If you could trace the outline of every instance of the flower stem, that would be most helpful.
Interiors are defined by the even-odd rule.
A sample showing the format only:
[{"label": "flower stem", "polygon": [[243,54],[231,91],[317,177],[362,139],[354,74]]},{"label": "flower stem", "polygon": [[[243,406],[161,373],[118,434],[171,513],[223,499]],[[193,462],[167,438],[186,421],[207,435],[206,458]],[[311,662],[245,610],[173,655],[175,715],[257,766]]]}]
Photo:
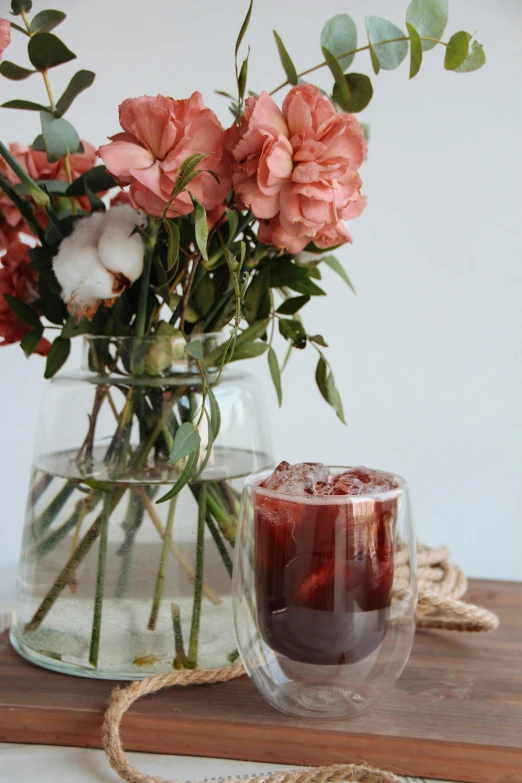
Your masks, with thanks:
[{"label": "flower stem", "polygon": [[33,523],[33,536],[38,539],[52,524],[56,516],[62,509],[75,488],[75,483],[67,483],[57,494],[53,499],[37,518]]},{"label": "flower stem", "polygon": [[174,669],[192,668],[190,665],[184,650],[183,636],[180,618],[180,609],[178,605],[174,603],[171,603],[171,611],[173,626],[175,646],[175,657],[172,665]]},{"label": "flower stem", "polygon": [[147,307],[152,263],[160,222],[155,217],[150,217],[149,232],[145,245],[145,254],[144,267],[141,278],[138,307],[135,324],[135,335],[141,337],[145,335],[146,331],[146,323]]},{"label": "flower stem", "polygon": [[96,588],[91,639],[89,658],[89,663],[96,669],[98,664],[104,590],[106,561],[107,557],[107,547],[109,520],[112,509],[112,494],[105,493],[103,501],[103,508],[100,523],[100,534],[98,558],[96,581]]},{"label": "flower stem", "polygon": [[224,510],[216,498],[215,491],[213,487],[209,484],[209,490],[206,502],[208,507],[208,509],[216,521],[224,537],[234,546],[236,531],[236,525],[234,521]]},{"label": "flower stem", "polygon": [[176,507],[177,495],[171,499],[169,507],[166,527],[163,541],[159,567],[154,594],[153,602],[148,627],[149,630],[155,630],[164,587],[165,577],[169,548],[169,543],[171,539]]},{"label": "flower stem", "polygon": [[216,544],[216,546],[222,559],[224,565],[231,579],[232,578],[233,568],[233,564],[220,533],[211,515],[207,512],[206,519],[206,524]]},{"label": "flower stem", "polygon": [[123,525],[125,536],[121,547],[117,550],[116,554],[122,558],[122,562],[115,592],[115,598],[124,598],[126,591],[132,563],[133,544],[137,533],[142,524],[145,510],[141,499],[133,489],[129,489],[128,504],[128,508],[125,521]]},{"label": "flower stem", "polygon": [[191,665],[195,668],[197,665],[201,611],[203,578],[204,562],[204,540],[206,513],[207,487],[205,483],[202,483],[199,490],[197,542],[196,547],[195,582],[192,617],[188,653],[188,658]]}]

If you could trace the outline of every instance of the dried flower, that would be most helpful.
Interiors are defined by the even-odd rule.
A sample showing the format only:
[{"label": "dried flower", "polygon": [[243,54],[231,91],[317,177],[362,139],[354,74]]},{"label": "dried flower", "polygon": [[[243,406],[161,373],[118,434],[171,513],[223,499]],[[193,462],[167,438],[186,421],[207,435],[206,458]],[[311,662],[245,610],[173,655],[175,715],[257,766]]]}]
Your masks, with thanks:
[{"label": "dried flower", "polygon": [[115,299],[141,275],[143,267],[144,246],[140,236],[132,233],[135,226],[144,224],[144,217],[127,205],[112,207],[105,213],[97,212],[78,221],[71,235],[63,240],[58,253],[53,262],[53,269],[62,288],[62,296],[70,311],[80,318],[83,314],[90,320],[103,300],[110,307]]},{"label": "dried flower", "polygon": [[[27,304],[32,305],[39,300],[37,285],[37,272],[29,266],[28,246],[16,240],[8,248],[7,252],[0,260],[0,345],[4,345],[19,342],[30,329],[11,309],[7,303],[4,295],[8,294],[21,300]],[[42,337],[35,351],[42,355],[47,355],[51,343]]]},{"label": "dried flower", "polygon": [[233,178],[234,189],[240,198],[261,221],[259,236],[262,242],[271,243],[292,253],[300,252],[312,240],[320,247],[330,247],[352,240],[342,221],[357,217],[367,203],[360,193],[362,183],[357,171],[367,155],[367,148],[362,127],[354,115],[337,113],[331,101],[314,85],[304,84],[293,87],[286,97],[281,111],[266,91],[257,98],[247,98],[244,119],[234,154],[238,163]]}]

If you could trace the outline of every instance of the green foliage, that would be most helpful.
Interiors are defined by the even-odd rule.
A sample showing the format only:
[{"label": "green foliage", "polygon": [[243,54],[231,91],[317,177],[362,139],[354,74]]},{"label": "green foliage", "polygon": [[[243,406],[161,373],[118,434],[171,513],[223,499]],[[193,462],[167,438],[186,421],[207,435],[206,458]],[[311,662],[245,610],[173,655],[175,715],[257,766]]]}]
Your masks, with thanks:
[{"label": "green foliage", "polygon": [[317,365],[315,378],[318,388],[326,402],[332,406],[337,414],[342,423],[346,424],[341,398],[339,393],[335,385],[334,377],[330,367],[322,355],[321,355]]},{"label": "green foliage", "polygon": [[[29,194],[35,201],[38,206],[47,206],[50,201],[49,197],[26,172],[1,141],[0,143],[0,153],[11,169],[17,176],[22,184],[26,187]],[[11,193],[7,191],[4,182],[5,178],[1,179],[2,187],[15,202],[17,200],[12,198]],[[22,212],[25,218],[26,215]]]},{"label": "green foliage", "polygon": [[351,113],[357,113],[365,109],[371,100],[373,95],[373,88],[371,80],[366,74],[350,73],[344,76],[349,98],[345,99],[346,92],[341,93],[337,83],[334,85],[333,94],[334,99],[344,111]]},{"label": "green foliage", "polygon": [[298,78],[296,69],[280,37],[274,29],[273,34],[275,39],[280,59],[289,83],[295,86],[298,82]]},{"label": "green foliage", "polygon": [[180,236],[180,232],[178,227],[174,220],[164,219],[163,223],[168,235],[167,267],[169,271],[176,267],[179,256]]},{"label": "green foliage", "polygon": [[[366,17],[366,28],[369,40],[374,49],[381,68],[385,70],[392,70],[399,66],[406,56],[408,52],[408,40],[394,40],[396,39],[405,39],[405,34],[391,22],[376,16]],[[393,42],[384,44],[384,42],[392,41]]]},{"label": "green foliage", "polygon": [[279,406],[281,407],[282,403],[282,390],[281,375],[276,353],[271,346],[268,350],[268,363],[271,376],[276,392]]},{"label": "green foliage", "polygon": [[31,63],[37,71],[43,71],[70,61],[76,58],[75,54],[69,50],[67,46],[54,34],[47,32],[42,32],[32,36],[28,44],[28,55]]},{"label": "green foliage", "polygon": [[168,492],[157,501],[157,503],[161,503],[171,499],[180,493],[181,491],[188,483],[194,475],[196,471],[199,456],[199,452],[195,449],[188,457],[182,472],[179,478]]},{"label": "green foliage", "polygon": [[336,256],[330,254],[326,256],[321,261],[325,263],[343,279],[346,284],[350,287],[354,294],[356,293],[355,289],[349,277],[341,263]]},{"label": "green foliage", "polygon": [[15,315],[16,315],[27,325],[34,329],[42,331],[43,327],[38,316],[30,306],[21,300],[9,294],[5,293],[4,298],[8,305]]},{"label": "green foliage", "polygon": [[415,29],[421,38],[430,38],[437,39],[433,41],[422,40],[422,48],[424,51],[432,49],[436,45],[436,41],[441,39],[447,23],[448,17],[448,0],[412,0],[408,8],[406,18],[407,23]]},{"label": "green foliage", "polygon": [[92,85],[96,76],[93,72],[85,70],[79,70],[72,78],[64,92],[57,102],[56,107],[55,116],[59,118],[63,116],[78,95]]},{"label": "green foliage", "polygon": [[51,108],[40,104],[30,101],[19,99],[13,99],[2,104],[2,108],[18,109],[23,110],[43,112],[51,112]]},{"label": "green foliage", "polygon": [[413,78],[419,71],[422,63],[422,41],[416,29],[407,21],[406,25],[410,39],[410,70],[409,79]]},{"label": "green foliage", "polygon": [[472,40],[467,56],[461,65],[454,69],[456,73],[464,73],[477,70],[483,66],[486,62],[486,56],[482,44],[475,40]]},{"label": "green foliage", "polygon": [[193,198],[193,200],[195,211],[195,237],[197,246],[204,260],[208,261],[207,245],[209,232],[207,218],[205,209],[201,203],[197,199]]},{"label": "green foliage", "polygon": [[205,357],[204,358],[203,347],[201,341],[196,339],[191,341],[184,346],[184,352],[188,355],[200,362],[204,361]]},{"label": "green foliage", "polygon": [[235,237],[238,225],[239,220],[239,216],[237,212],[228,208],[226,208],[225,212],[227,217],[229,229],[229,236],[227,244],[229,246],[233,241]]},{"label": "green foliage", "polygon": [[100,193],[115,187],[117,184],[113,177],[106,170],[105,165],[100,165],[93,168],[81,175],[68,186],[65,194],[69,197],[79,197],[87,194],[86,187],[94,193]]},{"label": "green foliage", "polygon": [[32,0],[12,0],[11,5],[11,11],[14,16],[20,15],[24,12],[29,13],[32,7]]},{"label": "green foliage", "polygon": [[454,70],[462,65],[468,53],[469,48],[470,36],[467,32],[459,31],[451,37],[446,48],[444,63],[444,67],[448,70]]},{"label": "green foliage", "polygon": [[181,425],[177,431],[174,439],[174,443],[170,455],[170,462],[173,464],[195,451],[199,451],[201,443],[201,438],[198,431],[191,422],[186,422]]},{"label": "green foliage", "polygon": [[292,343],[293,347],[299,349],[303,349],[306,347],[307,337],[303,324],[299,321],[294,319],[279,319],[279,331],[284,338]]},{"label": "green foliage", "polygon": [[305,305],[310,301],[310,296],[304,295],[300,296],[287,299],[278,307],[276,312],[279,314],[288,315],[293,315],[296,313]]},{"label": "green foliage", "polygon": [[64,157],[64,155],[78,152],[80,145],[80,139],[78,133],[74,128],[66,119],[62,118],[57,119],[43,111],[40,115],[42,131],[48,158],[51,163]]},{"label": "green foliage", "polygon": [[43,329],[39,331],[37,330],[30,331],[25,334],[22,338],[20,344],[22,349],[28,358],[36,350],[40,341],[42,337]]},{"label": "green foliage", "polygon": [[237,57],[238,52],[247,30],[250,21],[253,8],[253,4],[254,0],[250,0],[249,6],[246,15],[239,32],[235,47],[235,56]]},{"label": "green foliage", "polygon": [[347,14],[338,14],[326,22],[322,30],[320,41],[322,49],[326,49],[336,57],[342,70],[346,71],[353,61],[355,54],[350,54],[349,56],[341,57],[345,53],[354,51],[357,47],[357,28],[351,17]]},{"label": "green foliage", "polygon": [[310,279],[310,271],[307,269],[278,259],[271,264],[270,271],[271,286],[274,288],[280,288],[287,287],[301,294],[313,296],[325,295],[325,292]]},{"label": "green foliage", "polygon": [[51,379],[66,361],[70,352],[70,340],[60,336],[61,337],[56,338],[52,344],[48,355],[44,375],[46,379]]},{"label": "green foliage", "polygon": [[30,33],[33,34],[43,32],[49,32],[60,24],[65,20],[66,16],[64,12],[53,10],[42,10],[33,17],[30,24]]},{"label": "green foliage", "polygon": [[374,71],[375,75],[378,75],[380,71],[380,63],[374,48],[371,41],[368,38],[368,44],[369,48],[372,67]]},{"label": "green foliage", "polygon": [[322,52],[326,62],[335,80],[335,85],[334,89],[335,93],[335,99],[343,108],[350,100],[350,92],[343,70],[334,54],[324,47],[323,46]]},{"label": "green foliage", "polygon": [[17,81],[24,80],[36,72],[33,70],[27,69],[9,61],[5,60],[0,63],[0,74],[9,79]]}]

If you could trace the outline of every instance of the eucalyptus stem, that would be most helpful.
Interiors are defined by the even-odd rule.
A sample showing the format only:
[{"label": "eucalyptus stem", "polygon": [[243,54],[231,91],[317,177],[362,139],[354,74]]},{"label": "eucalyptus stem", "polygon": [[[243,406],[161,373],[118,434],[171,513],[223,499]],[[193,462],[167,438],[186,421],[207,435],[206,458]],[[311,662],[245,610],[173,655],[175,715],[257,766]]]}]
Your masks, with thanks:
[{"label": "eucalyptus stem", "polygon": [[201,611],[203,581],[204,559],[204,540],[206,513],[207,487],[205,483],[202,483],[199,490],[197,541],[196,548],[195,581],[192,616],[188,654],[188,658],[191,665],[195,668],[197,665]]},{"label": "eucalyptus stem", "polygon": [[97,569],[96,580],[96,587],[94,608],[89,659],[89,663],[96,669],[98,664],[104,590],[109,520],[112,509],[112,494],[105,493],[103,501],[103,508],[100,521],[100,534]]},{"label": "eucalyptus stem", "polygon": [[176,495],[170,501],[167,520],[161,553],[159,569],[157,576],[152,607],[148,627],[149,630],[155,630],[164,587],[165,578],[169,549],[169,545],[172,535],[177,499]]}]

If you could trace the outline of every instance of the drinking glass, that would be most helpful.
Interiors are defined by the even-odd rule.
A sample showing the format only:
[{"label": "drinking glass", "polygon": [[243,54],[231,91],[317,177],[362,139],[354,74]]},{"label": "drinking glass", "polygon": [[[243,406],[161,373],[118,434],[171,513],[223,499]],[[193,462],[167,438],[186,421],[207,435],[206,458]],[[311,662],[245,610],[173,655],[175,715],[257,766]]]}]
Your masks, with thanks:
[{"label": "drinking glass", "polygon": [[[271,471],[251,475],[246,481],[236,544],[233,590],[234,619],[239,652],[246,671],[267,701],[283,712],[302,717],[341,718],[360,711],[394,684],[407,662],[413,643],[417,594],[416,549],[407,483],[400,476],[394,476],[393,489],[372,494],[315,496],[284,494],[261,487]],[[348,467],[329,468],[333,476],[342,474]]]}]

